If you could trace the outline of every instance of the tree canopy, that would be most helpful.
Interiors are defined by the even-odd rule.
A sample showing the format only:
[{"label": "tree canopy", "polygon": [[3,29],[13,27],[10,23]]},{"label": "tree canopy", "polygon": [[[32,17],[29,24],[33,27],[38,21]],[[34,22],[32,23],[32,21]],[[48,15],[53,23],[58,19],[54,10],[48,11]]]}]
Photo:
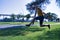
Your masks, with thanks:
[{"label": "tree canopy", "polygon": [[29,9],[29,13],[30,12],[36,8],[32,7],[34,5],[39,5],[39,7],[43,8],[41,7],[45,4],[49,4],[51,2],[48,0],[34,0],[36,1],[32,1],[32,2],[27,4],[26,7],[28,11]]}]

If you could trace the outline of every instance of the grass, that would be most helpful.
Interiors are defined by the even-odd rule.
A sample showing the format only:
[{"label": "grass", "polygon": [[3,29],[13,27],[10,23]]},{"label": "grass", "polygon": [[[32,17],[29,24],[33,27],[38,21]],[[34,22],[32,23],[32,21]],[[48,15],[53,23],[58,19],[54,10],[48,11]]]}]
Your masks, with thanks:
[{"label": "grass", "polygon": [[[60,40],[60,24],[56,25],[51,25],[51,29],[49,31],[48,27],[43,27],[43,28],[36,25],[37,26],[32,26],[24,28],[11,28],[0,30],[0,40]],[[1,22],[0,25],[2,24],[6,25],[4,24],[28,24],[24,22],[23,23],[17,22]],[[54,24],[56,22],[50,22],[47,24]],[[39,23],[34,23],[37,24]],[[46,24],[46,23],[45,22],[45,24]]]},{"label": "grass", "polygon": [[[0,25],[11,24],[15,24],[13,25],[19,24],[17,25],[24,24],[28,24],[30,22],[0,22]],[[49,25],[50,24],[54,24],[56,22],[49,22]],[[47,24],[48,22],[43,22]],[[34,23],[37,24],[37,22]]]}]

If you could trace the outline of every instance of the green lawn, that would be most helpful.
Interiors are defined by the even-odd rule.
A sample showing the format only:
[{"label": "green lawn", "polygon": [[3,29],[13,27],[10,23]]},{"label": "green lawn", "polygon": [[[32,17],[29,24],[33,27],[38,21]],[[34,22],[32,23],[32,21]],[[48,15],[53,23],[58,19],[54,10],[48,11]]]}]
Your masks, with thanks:
[{"label": "green lawn", "polygon": [[[37,26],[32,26],[24,28],[13,28],[0,30],[0,40],[60,40],[60,24],[56,24],[58,25],[54,24],[56,23],[57,22],[48,22],[50,23],[47,22],[49,24],[53,24],[55,25],[51,25],[51,29],[49,31],[48,27],[43,27],[43,28],[36,25]],[[0,25],[11,24],[27,24],[29,22],[22,22],[24,23],[18,22],[0,22]],[[39,24],[37,22],[34,24]],[[45,23],[46,25],[46,21]]]}]

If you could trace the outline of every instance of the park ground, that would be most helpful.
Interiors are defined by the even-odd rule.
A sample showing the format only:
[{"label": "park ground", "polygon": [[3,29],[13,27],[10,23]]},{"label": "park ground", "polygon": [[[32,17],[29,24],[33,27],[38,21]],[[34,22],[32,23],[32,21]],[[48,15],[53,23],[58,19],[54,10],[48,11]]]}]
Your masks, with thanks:
[{"label": "park ground", "polygon": [[[60,23],[58,22],[44,22],[44,24],[50,24],[51,25],[51,29],[49,31],[48,27],[40,27],[38,23],[36,21],[34,25],[34,26],[27,27],[21,28],[13,28],[1,29],[0,32],[0,40],[60,40]],[[0,25],[24,25],[30,23],[28,22],[0,22]]]}]

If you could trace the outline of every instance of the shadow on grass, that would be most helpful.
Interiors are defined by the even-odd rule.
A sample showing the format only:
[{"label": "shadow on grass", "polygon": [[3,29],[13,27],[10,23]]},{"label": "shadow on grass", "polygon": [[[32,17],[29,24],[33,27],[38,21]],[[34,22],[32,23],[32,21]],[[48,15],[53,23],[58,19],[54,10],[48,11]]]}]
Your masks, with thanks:
[{"label": "shadow on grass", "polygon": [[33,28],[22,26],[15,26],[11,28],[9,28],[1,29],[0,32],[0,36],[16,36],[20,35],[23,36],[29,33],[29,32],[33,32],[40,31],[44,30],[44,28],[34,28],[33,26]]},{"label": "shadow on grass", "polygon": [[60,40],[60,29],[55,29],[57,30],[48,31],[43,35],[42,36],[38,36],[38,40]]}]

